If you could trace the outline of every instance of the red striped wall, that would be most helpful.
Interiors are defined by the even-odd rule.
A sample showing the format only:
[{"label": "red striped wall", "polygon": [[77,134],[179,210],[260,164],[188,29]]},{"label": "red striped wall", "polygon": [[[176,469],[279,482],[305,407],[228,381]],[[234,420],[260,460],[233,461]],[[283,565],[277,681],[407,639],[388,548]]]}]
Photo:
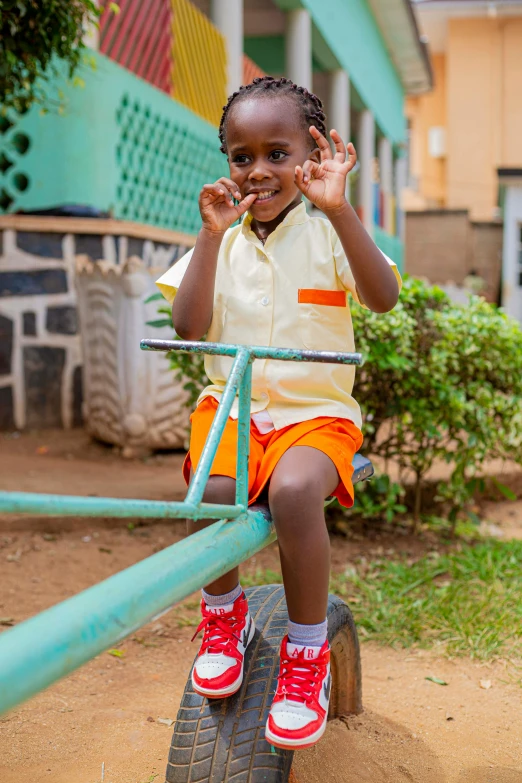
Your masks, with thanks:
[{"label": "red striped wall", "polygon": [[106,10],[102,15],[100,22],[100,52],[166,93],[171,94],[171,0],[119,0],[120,14],[115,14],[110,10]]}]

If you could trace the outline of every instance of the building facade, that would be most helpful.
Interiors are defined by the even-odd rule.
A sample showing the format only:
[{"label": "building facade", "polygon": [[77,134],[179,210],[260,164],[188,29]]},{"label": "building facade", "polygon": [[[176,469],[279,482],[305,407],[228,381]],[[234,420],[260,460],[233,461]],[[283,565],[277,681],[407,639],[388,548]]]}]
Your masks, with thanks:
[{"label": "building facade", "polygon": [[[489,225],[491,235],[496,234],[499,240],[489,259],[490,270],[496,268],[498,296],[504,302],[506,292],[500,292],[502,257],[502,220],[513,217],[504,213],[503,185],[498,172],[521,169],[522,159],[522,2],[514,0],[417,0],[415,4],[422,33],[427,39],[432,57],[435,87],[431,93],[407,99],[406,110],[409,126],[409,153],[408,180],[403,202],[406,210],[427,213],[428,219],[433,211],[446,212],[465,211],[469,216],[469,233]],[[411,254],[407,268],[432,278],[439,265],[437,259],[429,254],[423,257]],[[454,267],[453,280],[457,282],[479,265],[470,247],[467,258]],[[505,225],[504,240],[512,243],[516,228]],[[420,227],[421,221],[417,213],[414,220]],[[503,277],[511,273],[504,266]],[[515,248],[507,248],[510,258]]]},{"label": "building facade", "polygon": [[198,194],[202,185],[226,173],[226,160],[219,150],[217,127],[227,95],[259,74],[285,75],[316,92],[326,104],[330,125],[358,146],[359,164],[351,182],[350,197],[366,227],[382,249],[402,267],[404,228],[398,195],[405,182],[406,96],[431,89],[430,63],[408,0],[197,0],[125,0],[118,15],[105,11],[99,29],[88,31],[92,55],[71,83],[64,74],[51,80],[47,88],[53,109],[44,115],[37,106],[22,116],[10,112],[0,115],[0,311],[0,400],[4,400],[0,428],[70,426],[81,421],[82,325],[76,309],[75,254],[86,254],[105,265],[126,263],[137,236],[145,242],[154,269],[176,261],[180,247],[189,247],[199,228]]}]

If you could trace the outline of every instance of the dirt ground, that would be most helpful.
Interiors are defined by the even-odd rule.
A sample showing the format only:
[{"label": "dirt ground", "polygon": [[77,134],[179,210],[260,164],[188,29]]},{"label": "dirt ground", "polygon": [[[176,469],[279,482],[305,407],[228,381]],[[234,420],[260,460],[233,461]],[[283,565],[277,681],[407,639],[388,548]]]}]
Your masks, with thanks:
[{"label": "dirt ground", "polygon": [[[326,736],[316,748],[296,754],[292,775],[298,783],[522,783],[522,691],[504,664],[480,665],[468,660],[447,661],[421,651],[397,651],[368,644],[362,644],[364,714],[329,724]],[[162,783],[172,729],[165,723],[174,719],[196,647],[191,641],[196,595],[156,622],[146,626],[121,644],[122,658],[106,653],[0,720],[0,783],[99,783],[104,765],[104,783]],[[185,534],[182,523],[150,524],[129,530],[122,521],[0,517],[0,626],[3,630],[180,539]],[[178,473],[183,455],[175,454],[138,461],[123,461],[115,451],[90,442],[82,432],[34,434],[17,437],[0,436],[0,489],[121,497],[180,498],[184,492]],[[363,553],[368,557],[397,550],[415,557],[432,544],[426,540],[375,536],[360,540],[334,539],[333,567],[344,567]],[[494,534],[505,537],[522,534],[522,502],[488,505],[487,518]],[[258,567],[277,569],[277,549],[273,546],[248,562],[245,570],[252,575]],[[443,687],[425,679],[432,675],[449,683]]]}]

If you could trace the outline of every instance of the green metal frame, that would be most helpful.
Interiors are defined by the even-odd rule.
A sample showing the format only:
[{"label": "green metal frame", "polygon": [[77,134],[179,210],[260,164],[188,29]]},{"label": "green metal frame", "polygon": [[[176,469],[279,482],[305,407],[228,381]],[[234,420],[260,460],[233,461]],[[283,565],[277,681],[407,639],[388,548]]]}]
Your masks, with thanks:
[{"label": "green metal frame", "polygon": [[[143,340],[141,346],[143,350],[193,352],[224,355],[235,358],[199,463],[184,502],[172,502],[0,492],[0,512],[89,517],[96,516],[158,518],[216,518],[220,521],[1,634],[0,639],[0,714],[16,706],[110,647],[204,585],[216,579],[275,540],[276,535],[268,510],[261,506],[248,508],[248,469],[252,362],[257,358],[290,361],[306,361],[356,365],[362,363],[359,353],[340,353],[179,341]],[[236,395],[239,399],[236,499],[235,505],[205,504],[202,500],[216,451]],[[370,473],[365,466],[360,475],[366,478]]]}]

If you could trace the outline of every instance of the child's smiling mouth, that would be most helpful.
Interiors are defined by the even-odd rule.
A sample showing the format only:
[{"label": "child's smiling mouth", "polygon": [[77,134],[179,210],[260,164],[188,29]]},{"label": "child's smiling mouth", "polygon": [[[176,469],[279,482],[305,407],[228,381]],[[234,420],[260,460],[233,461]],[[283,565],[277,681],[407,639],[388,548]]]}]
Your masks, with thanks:
[{"label": "child's smiling mouth", "polygon": [[276,190],[265,190],[261,191],[249,191],[256,194],[256,199],[253,203],[255,206],[273,199],[277,195],[278,191]]}]

